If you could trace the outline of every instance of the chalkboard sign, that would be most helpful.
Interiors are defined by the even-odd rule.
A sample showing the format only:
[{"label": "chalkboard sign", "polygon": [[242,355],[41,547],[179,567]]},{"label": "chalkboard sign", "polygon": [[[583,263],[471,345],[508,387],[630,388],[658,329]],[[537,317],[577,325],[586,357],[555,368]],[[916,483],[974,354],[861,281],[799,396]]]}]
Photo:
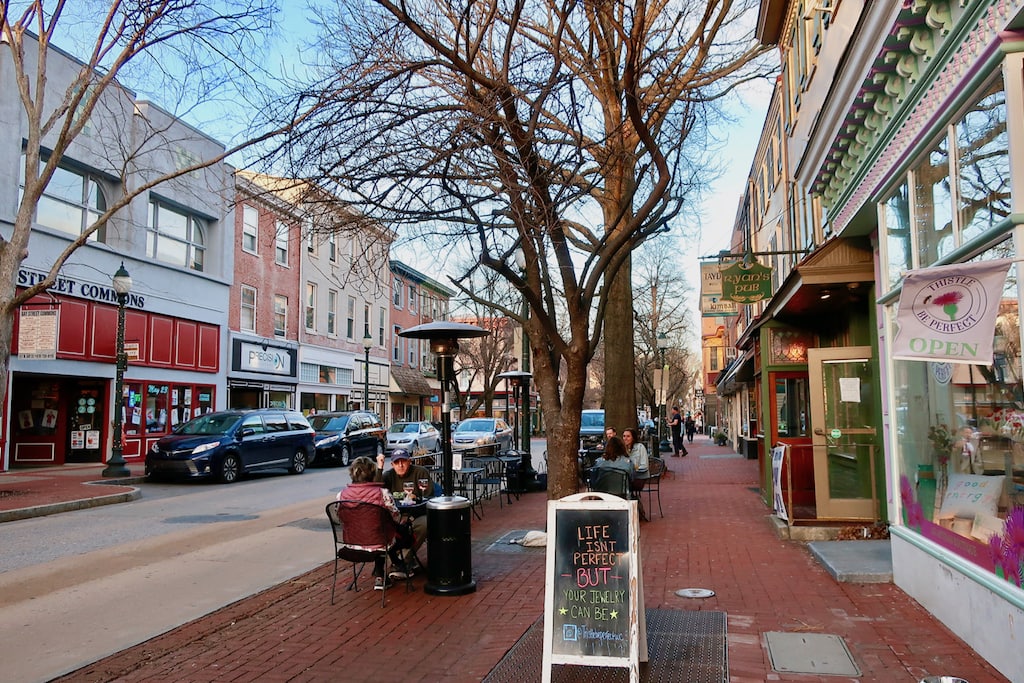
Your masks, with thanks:
[{"label": "chalkboard sign", "polygon": [[544,680],[549,682],[552,664],[565,664],[630,668],[631,681],[639,678],[639,661],[647,661],[647,652],[640,566],[637,504],[608,494],[586,492],[548,503],[548,533],[545,605]]}]

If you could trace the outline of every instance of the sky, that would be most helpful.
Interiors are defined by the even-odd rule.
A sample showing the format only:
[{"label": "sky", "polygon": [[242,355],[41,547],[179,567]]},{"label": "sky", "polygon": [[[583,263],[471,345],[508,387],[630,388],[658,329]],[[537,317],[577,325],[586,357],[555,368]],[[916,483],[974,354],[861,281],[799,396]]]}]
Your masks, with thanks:
[{"label": "sky", "polygon": [[[721,167],[721,174],[704,193],[696,211],[699,216],[699,226],[687,225],[685,237],[682,228],[675,228],[670,236],[691,290],[691,310],[694,323],[701,319],[698,307],[700,282],[699,257],[713,255],[728,247],[738,201],[742,196],[753,155],[756,149],[770,97],[770,86],[762,85],[745,88],[742,104],[735,102],[728,111],[735,119],[713,135],[723,141],[723,147],[711,156]],[[279,35],[264,44],[263,64],[269,70],[280,73],[302,69],[295,47],[308,44],[316,32],[310,11],[301,0],[289,0],[280,14]],[[426,251],[407,244],[399,244],[394,251],[394,256],[443,283],[449,281],[444,273],[437,272],[436,254],[422,255]],[[237,125],[238,120],[223,116],[223,102],[217,102],[206,111],[193,112],[207,134],[226,143],[238,134],[237,130],[209,130],[219,120],[226,126]],[[161,106],[169,106],[153,96],[154,102]],[[693,221],[693,213],[679,220]],[[699,345],[699,332],[691,342]]]}]

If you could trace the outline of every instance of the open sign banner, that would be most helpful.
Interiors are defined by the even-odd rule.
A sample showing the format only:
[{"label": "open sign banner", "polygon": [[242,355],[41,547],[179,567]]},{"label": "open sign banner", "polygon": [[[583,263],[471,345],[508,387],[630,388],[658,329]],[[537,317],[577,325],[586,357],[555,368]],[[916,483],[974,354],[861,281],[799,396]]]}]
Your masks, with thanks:
[{"label": "open sign banner", "polygon": [[1010,258],[991,261],[950,265],[909,271],[904,278],[897,318],[898,330],[893,341],[893,359],[920,360],[988,365],[992,363],[994,332]]}]

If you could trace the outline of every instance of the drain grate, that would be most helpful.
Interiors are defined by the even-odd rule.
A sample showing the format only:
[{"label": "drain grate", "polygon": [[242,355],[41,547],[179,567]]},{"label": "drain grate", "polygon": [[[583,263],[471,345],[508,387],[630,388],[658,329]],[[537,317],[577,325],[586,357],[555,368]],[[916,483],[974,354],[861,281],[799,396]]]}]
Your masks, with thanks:
[{"label": "drain grate", "polygon": [[861,674],[842,638],[837,635],[776,632],[767,632],[765,636],[773,669],[782,672],[849,676],[858,678]]},{"label": "drain grate", "polygon": [[[671,682],[690,683],[725,683],[728,679],[726,640],[726,616],[725,612],[648,609],[646,615],[649,663],[641,666],[641,680],[653,683]],[[484,683],[533,683],[541,679],[543,651],[543,618],[539,618],[526,632],[484,680]],[[552,670],[552,680],[556,683],[574,683],[580,681],[591,683],[616,683],[629,681],[628,670],[623,668],[555,665]]]}]

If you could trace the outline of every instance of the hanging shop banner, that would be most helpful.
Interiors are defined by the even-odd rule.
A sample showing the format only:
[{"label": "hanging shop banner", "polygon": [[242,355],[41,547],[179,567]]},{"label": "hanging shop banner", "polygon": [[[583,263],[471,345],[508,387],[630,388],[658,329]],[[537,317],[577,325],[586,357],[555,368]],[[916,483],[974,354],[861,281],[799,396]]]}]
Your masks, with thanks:
[{"label": "hanging shop banner", "polygon": [[725,301],[722,297],[722,281],[719,263],[701,264],[701,303],[700,310],[703,317],[734,316],[738,315],[738,305],[731,301]]},{"label": "hanging shop banner", "polygon": [[897,319],[898,330],[893,340],[893,359],[906,360],[946,361],[954,363],[989,364],[993,362],[994,331],[1010,259],[950,265],[909,271],[904,278],[899,303]]},{"label": "hanging shop banner", "polygon": [[747,266],[738,262],[721,270],[722,299],[740,304],[751,304],[770,297],[772,293],[772,269],[755,262]]}]

